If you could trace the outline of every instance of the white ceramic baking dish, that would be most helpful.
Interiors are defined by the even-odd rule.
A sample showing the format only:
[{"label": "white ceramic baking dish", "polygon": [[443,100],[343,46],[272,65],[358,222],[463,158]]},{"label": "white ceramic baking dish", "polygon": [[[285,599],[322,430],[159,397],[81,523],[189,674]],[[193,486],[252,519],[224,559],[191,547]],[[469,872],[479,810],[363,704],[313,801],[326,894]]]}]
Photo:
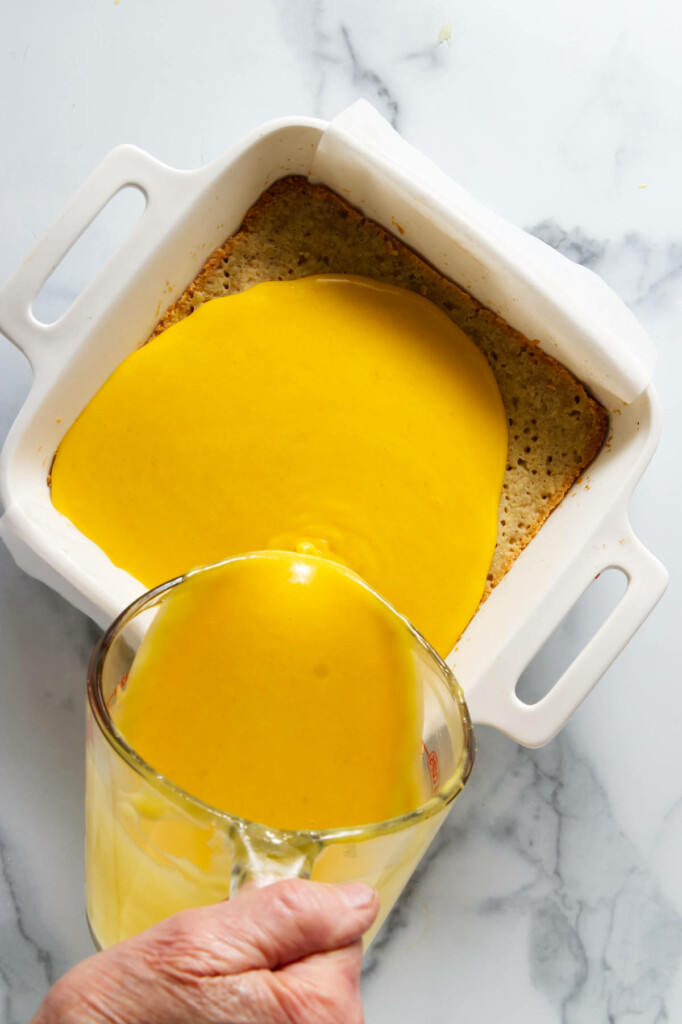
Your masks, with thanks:
[{"label": "white ceramic baking dish", "polygon": [[[0,493],[5,509],[0,531],[16,562],[104,626],[144,590],[138,581],[112,565],[105,554],[53,509],[46,480],[51,458],[67,428],[119,362],[147,338],[166,307],[179,296],[213,249],[238,228],[247,209],[270,183],[287,174],[302,174],[326,184],[405,241],[438,268],[573,370],[608,408],[612,422],[608,443],[480,610],[449,659],[465,691],[474,721],[492,724],[525,745],[540,746],[558,731],[643,621],[665,589],[667,572],[634,536],[627,521],[627,500],[656,447],[660,429],[658,402],[650,382],[654,361],[653,348],[627,310],[599,279],[485,209],[400,138],[369,105],[361,101],[330,123],[304,118],[280,119],[253,132],[213,164],[195,171],[175,171],[132,146],[119,146],[100,164],[0,290],[0,330],[28,356],[34,373],[33,387],[7,439],[0,462]],[[48,276],[103,207],[122,187],[133,185],[143,191],[147,208],[125,241],[58,322],[46,327],[33,316],[32,303]],[[624,571],[628,586],[619,604],[544,699],[529,707],[515,696],[517,677],[597,575],[610,566]]]}]

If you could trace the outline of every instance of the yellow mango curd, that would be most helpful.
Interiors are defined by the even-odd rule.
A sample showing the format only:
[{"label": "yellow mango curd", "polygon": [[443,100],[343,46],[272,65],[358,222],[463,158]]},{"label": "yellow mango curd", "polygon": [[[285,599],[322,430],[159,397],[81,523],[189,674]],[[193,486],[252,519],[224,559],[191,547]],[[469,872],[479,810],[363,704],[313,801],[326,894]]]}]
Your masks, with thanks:
[{"label": "yellow mango curd", "polygon": [[[86,775],[86,902],[92,933],[103,948],[131,936],[179,910],[228,898],[234,874],[260,880],[307,870],[316,881],[362,880],[378,888],[382,910],[366,941],[371,941],[442,822],[448,805],[437,800],[427,816],[406,818],[389,830],[377,824],[422,806],[456,769],[464,747],[464,731],[457,703],[440,695],[436,668],[406,624],[354,574],[330,561],[286,552],[267,552],[244,556],[193,575],[171,591],[150,622],[130,667],[130,645],[136,646],[147,610],[113,642],[106,655],[111,661],[107,706],[116,730],[153,770],[142,771],[101,731],[88,708]],[[331,840],[297,831],[352,828]],[[298,830],[281,844],[271,829]],[[238,825],[221,810],[261,824]]]},{"label": "yellow mango curd", "polygon": [[126,358],[85,408],[61,442],[52,470],[52,503],[119,566],[150,587],[190,569],[254,550],[279,549],[320,555],[352,568],[413,622],[442,654],[448,653],[473,614],[482,594],[496,539],[496,517],[507,452],[506,419],[495,379],[481,351],[433,303],[411,292],[357,277],[324,275],[288,282],[263,283],[236,295],[212,300]]},{"label": "yellow mango curd", "polygon": [[378,822],[413,811],[424,799],[422,760],[422,702],[407,628],[374,593],[346,571],[322,559],[274,552],[232,561],[189,578],[156,614],[111,713],[117,728],[134,750],[158,772],[203,802],[246,819],[282,829],[324,829]]}]

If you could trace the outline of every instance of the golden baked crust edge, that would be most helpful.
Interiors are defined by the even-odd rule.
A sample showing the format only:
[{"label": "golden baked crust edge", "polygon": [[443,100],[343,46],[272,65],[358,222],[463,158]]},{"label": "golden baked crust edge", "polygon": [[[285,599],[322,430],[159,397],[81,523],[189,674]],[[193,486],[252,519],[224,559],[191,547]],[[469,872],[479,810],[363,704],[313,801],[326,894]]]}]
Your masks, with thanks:
[{"label": "golden baked crust edge", "polygon": [[509,430],[509,456],[498,516],[498,539],[482,601],[486,598],[598,453],[609,429],[607,411],[567,369],[454,282],[448,280],[419,255],[379,225],[364,216],[325,186],[312,185],[305,177],[293,176],[278,180],[264,192],[247,213],[239,230],[212,254],[200,272],[158,322],[151,339],[213,297],[232,294],[263,280],[292,279],[318,273],[355,273],[415,290],[435,303],[481,347],[497,379],[507,415]]}]

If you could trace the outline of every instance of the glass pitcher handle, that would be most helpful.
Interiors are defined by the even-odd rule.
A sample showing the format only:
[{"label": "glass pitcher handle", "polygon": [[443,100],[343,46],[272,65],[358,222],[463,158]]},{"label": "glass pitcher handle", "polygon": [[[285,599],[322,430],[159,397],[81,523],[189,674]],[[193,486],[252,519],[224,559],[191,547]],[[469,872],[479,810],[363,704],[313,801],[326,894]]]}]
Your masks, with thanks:
[{"label": "glass pitcher handle", "polygon": [[234,827],[231,836],[233,851],[233,863],[230,884],[230,897],[246,884],[252,884],[261,887],[284,879],[295,878],[310,879],[316,858],[322,850],[322,843],[294,834],[285,837],[275,836],[260,826]]}]

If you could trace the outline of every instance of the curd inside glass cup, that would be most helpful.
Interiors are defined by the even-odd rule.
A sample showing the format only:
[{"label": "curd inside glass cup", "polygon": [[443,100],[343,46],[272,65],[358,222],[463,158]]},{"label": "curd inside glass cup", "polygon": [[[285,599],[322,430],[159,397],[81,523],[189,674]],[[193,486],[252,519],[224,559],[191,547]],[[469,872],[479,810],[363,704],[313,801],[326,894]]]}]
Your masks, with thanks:
[{"label": "curd inside glass cup", "polygon": [[[95,647],[88,671],[86,723],[86,909],[94,942],[102,949],[133,935],[180,910],[223,900],[247,881],[262,885],[287,877],[303,877],[325,882],[363,881],[377,888],[381,899],[380,915],[365,939],[366,947],[372,941],[470,775],[475,755],[475,737],[463,695],[449,667],[413,626],[360,578],[340,565],[335,568],[353,579],[396,618],[412,657],[423,705],[420,763],[427,798],[418,808],[397,818],[359,826],[313,830],[283,830],[247,820],[206,804],[161,775],[131,747],[117,729],[109,710],[119,687],[124,684],[138,648],[157,611],[184,582],[215,567],[209,566],[186,574],[154,588],[123,611]],[[259,558],[260,552],[238,557]]]}]

